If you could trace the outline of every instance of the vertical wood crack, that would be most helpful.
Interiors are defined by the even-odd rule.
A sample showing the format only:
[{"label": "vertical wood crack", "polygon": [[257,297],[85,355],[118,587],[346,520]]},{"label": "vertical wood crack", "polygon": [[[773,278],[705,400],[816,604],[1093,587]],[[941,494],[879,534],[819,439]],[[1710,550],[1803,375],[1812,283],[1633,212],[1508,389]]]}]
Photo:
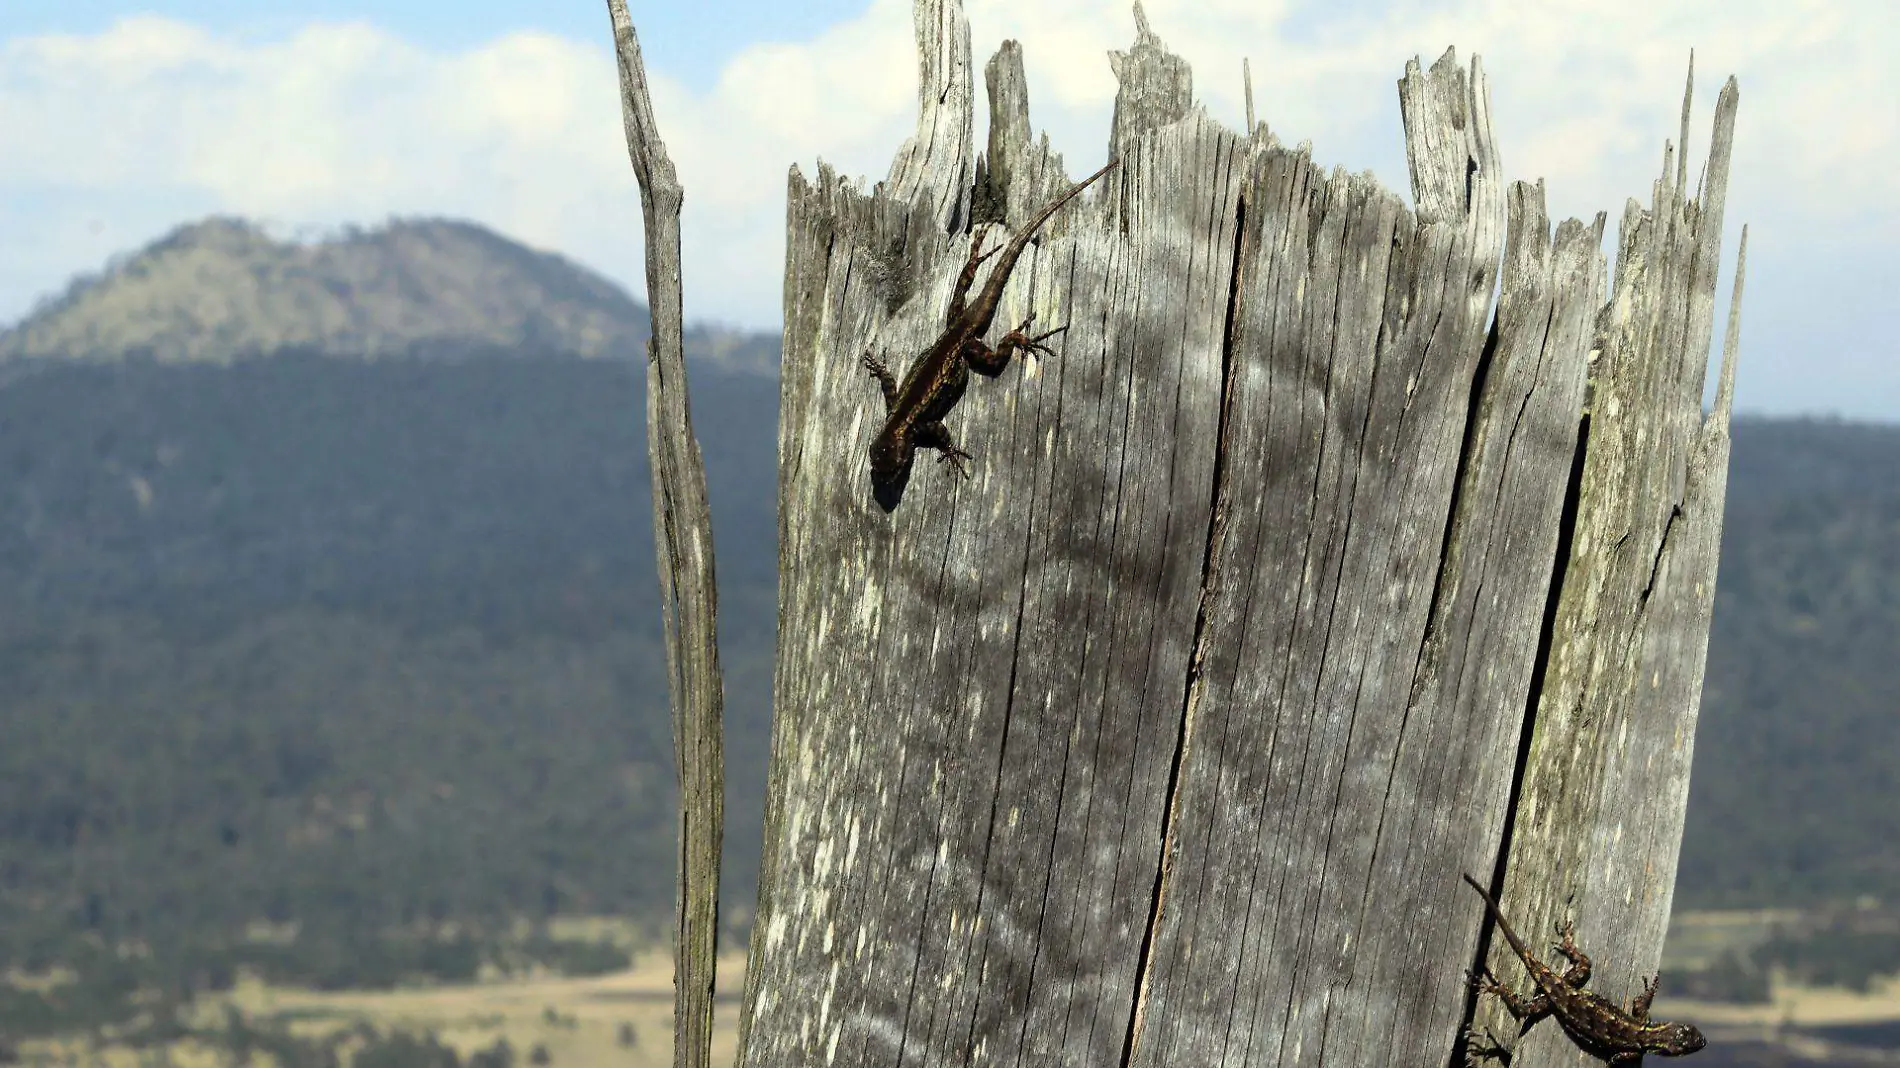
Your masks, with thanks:
[{"label": "vertical wood crack", "polygon": [[1191,724],[1205,649],[1208,602],[1220,587],[1216,563],[1223,535],[1228,492],[1224,467],[1230,439],[1230,420],[1233,391],[1235,329],[1244,283],[1242,272],[1247,216],[1247,193],[1244,183],[1237,195],[1227,303],[1221,338],[1221,373],[1220,410],[1210,489],[1209,523],[1204,538],[1200,588],[1190,662],[1184,683],[1180,725],[1167,779],[1163,820],[1148,921],[1137,959],[1132,1003],[1120,1060],[1121,1068],[1131,1064],[1141,1033],[1151,975],[1152,952],[1161,919],[1170,873],[1169,857],[1180,801],[1179,776],[1191,734]]}]

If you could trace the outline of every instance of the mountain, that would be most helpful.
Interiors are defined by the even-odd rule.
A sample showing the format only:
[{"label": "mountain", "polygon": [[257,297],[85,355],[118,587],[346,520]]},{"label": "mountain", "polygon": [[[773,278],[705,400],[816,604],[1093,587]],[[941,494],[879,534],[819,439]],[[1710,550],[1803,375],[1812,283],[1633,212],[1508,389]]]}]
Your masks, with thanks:
[{"label": "mountain", "polygon": [[[674,793],[643,427],[644,379],[635,344],[590,351],[576,322],[609,323],[636,303],[568,265],[462,223],[411,223],[341,241],[332,253],[270,245],[249,228],[217,221],[185,230],[72,291],[0,339],[23,373],[0,384],[0,974],[91,954],[117,968],[117,945],[140,944],[176,976],[225,973],[252,920],[294,923],[300,931],[288,975],[346,983],[379,935],[446,925],[497,929],[516,918],[613,911],[663,921],[670,906]],[[1677,903],[1682,906],[1801,904],[1874,895],[1900,901],[1900,656],[1900,428],[1805,420],[1736,420],[1728,517]],[[742,923],[756,874],[776,616],[776,338],[700,329],[689,337],[689,373],[715,521],[729,754],[726,916]],[[351,290],[339,313],[298,311],[346,277],[384,279],[378,303]],[[396,300],[426,260],[460,281]],[[223,342],[194,341],[189,317],[225,308]],[[521,322],[557,323],[529,345]],[[404,338],[404,347],[370,348],[368,338]]]},{"label": "mountain", "polygon": [[[92,958],[119,989],[117,944],[140,942],[167,983],[228,972],[250,921],[291,922],[302,932],[277,969],[293,979],[343,984],[394,968],[376,939],[420,924],[506,931],[518,918],[604,913],[663,918],[670,904],[674,790],[644,436],[644,366],[563,327],[521,344],[520,322],[603,324],[644,337],[643,306],[572,266],[463,223],[400,224],[316,250],[274,245],[246,225],[217,220],[186,228],[52,302],[0,339],[12,360],[0,377],[0,973]],[[775,447],[777,338],[698,326],[687,333],[689,375],[702,426],[733,423],[703,441],[719,544],[734,786],[728,837],[727,915],[743,920],[755,878],[771,673],[776,528],[770,466]],[[436,278],[412,299],[362,300],[349,278],[385,279],[389,295]],[[192,340],[206,308],[223,317],[215,346]],[[336,292],[352,292],[341,312],[303,313]],[[0,1036],[9,1033],[9,986],[0,982]],[[559,317],[533,310],[567,300]]]},{"label": "mountain", "polygon": [[239,219],[219,217],[182,227],[97,276],[76,281],[64,295],[0,337],[0,359],[97,357],[104,354],[146,354],[159,361],[229,362],[242,356],[289,347],[316,348],[332,355],[378,357],[464,345],[560,351],[589,356],[637,353],[645,337],[645,309],[611,282],[554,254],[533,251],[473,224],[441,220],[399,221],[375,231],[348,230],[334,240],[308,245],[274,241],[261,228]]},{"label": "mountain", "polygon": [[[556,254],[533,250],[472,223],[438,219],[397,220],[375,230],[347,229],[331,240],[308,244],[274,241],[261,227],[237,218],[213,217],[178,229],[95,276],[81,277],[0,336],[0,361],[118,358],[137,354],[162,362],[227,362],[284,349],[300,349],[340,357],[453,354],[470,348],[565,353],[583,357],[642,356],[649,323],[647,307],[606,278]],[[687,339],[693,356],[725,365],[769,372],[776,369],[776,345],[758,335],[701,325]]]}]

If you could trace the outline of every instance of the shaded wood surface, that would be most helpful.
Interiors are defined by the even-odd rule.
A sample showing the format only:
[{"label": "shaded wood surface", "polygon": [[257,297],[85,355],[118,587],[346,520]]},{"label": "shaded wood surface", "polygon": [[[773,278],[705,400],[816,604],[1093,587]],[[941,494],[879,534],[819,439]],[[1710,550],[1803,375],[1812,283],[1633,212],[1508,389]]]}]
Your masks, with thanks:
[{"label": "shaded wood surface", "polygon": [[[1593,454],[1579,451],[1588,382],[1612,366],[1652,368],[1624,386],[1595,381],[1594,405],[1688,375],[1694,332],[1604,310],[1603,221],[1548,223],[1541,184],[1504,183],[1480,64],[1411,64],[1399,86],[1416,210],[1366,176],[1326,171],[1259,125],[1243,138],[1192,105],[1190,72],[1139,14],[1135,45],[1111,60],[1122,84],[1108,146],[1123,165],[1052,220],[1009,281],[996,334],[1036,312],[1039,329],[1067,323],[1053,358],[975,380],[947,423],[972,458],[970,480],[922,462],[893,515],[872,502],[865,449],[883,418],[882,397],[857,360],[868,349],[900,369],[935,340],[976,219],[1016,226],[1097,159],[1070,167],[1031,134],[1021,48],[1007,43],[985,67],[995,120],[981,165],[969,158],[973,66],[963,13],[949,0],[918,3],[922,114],[888,181],[870,195],[828,170],[790,176],[780,466],[780,646],[761,897],[750,964],[741,1059],[749,1065],[1444,1065],[1471,1006],[1463,981],[1485,934],[1478,902],[1457,876],[1511,874],[1505,906],[1576,891],[1579,873],[1522,860],[1521,757],[1557,740],[1533,696],[1591,563],[1563,539],[1594,521]],[[1692,443],[1630,454],[1622,465],[1686,501],[1651,600],[1649,654],[1673,682],[1628,698],[1617,744],[1586,772],[1657,817],[1618,843],[1596,841],[1600,808],[1577,811],[1560,835],[1616,855],[1624,885],[1666,904],[1687,775],[1682,702],[1692,728],[1726,457],[1726,389],[1716,418],[1671,400],[1668,426]],[[1618,290],[1691,321],[1715,247],[1693,268],[1618,274]],[[1596,948],[1617,972],[1660,947],[1661,927]],[[1619,778],[1600,767],[1632,751],[1662,768]],[[1696,227],[1718,225],[1722,153]]]},{"label": "shaded wood surface", "polygon": [[703,461],[691,424],[684,367],[679,215],[684,195],[654,119],[638,39],[623,0],[607,0],[619,72],[626,141],[642,197],[646,277],[652,321],[647,357],[647,437],[652,475],[655,533],[677,773],[680,790],[675,951],[675,1068],[709,1068],[712,1038],[720,855],[723,833],[723,695],[717,650],[713,545]]}]

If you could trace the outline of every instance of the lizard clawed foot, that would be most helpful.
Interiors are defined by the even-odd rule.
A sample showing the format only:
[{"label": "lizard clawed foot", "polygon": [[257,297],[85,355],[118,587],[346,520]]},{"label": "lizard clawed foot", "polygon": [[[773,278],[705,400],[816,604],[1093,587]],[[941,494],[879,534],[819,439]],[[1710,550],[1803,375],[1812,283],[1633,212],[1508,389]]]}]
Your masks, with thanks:
[{"label": "lizard clawed foot", "polygon": [[948,463],[956,473],[966,479],[971,477],[969,471],[963,462],[972,459],[972,455],[952,445],[941,449],[938,458],[938,463]]},{"label": "lizard clawed foot", "polygon": [[[1021,347],[1026,351],[1039,353],[1053,358],[1057,354],[1044,343],[1047,339],[1064,332],[1069,328],[1066,324],[1032,337],[1025,337],[1021,343]],[[1025,322],[1025,329],[1029,323]]]},{"label": "lizard clawed foot", "polygon": [[1651,1007],[1659,986],[1660,972],[1655,977],[1642,977],[1643,992],[1632,999],[1629,1010],[1631,1017],[1640,1023],[1647,1023]]},{"label": "lizard clawed foot", "polygon": [[986,251],[981,251],[982,245],[989,235],[990,225],[986,225],[984,232],[975,237],[970,261],[972,266],[980,264],[994,255],[1002,249],[1006,243],[1000,243],[996,246]]},{"label": "lizard clawed foot", "polygon": [[1574,961],[1574,955],[1578,948],[1574,938],[1575,930],[1575,924],[1573,918],[1566,917],[1554,923],[1554,931],[1560,941],[1553,944],[1553,949]]},{"label": "lizard clawed foot", "polygon": [[1019,326],[999,339],[993,354],[984,366],[1000,370],[1013,352],[1034,353],[1053,358],[1058,354],[1046,344],[1047,340],[1067,330],[1068,324],[1031,336],[1028,331],[1037,318],[1032,312]]},{"label": "lizard clawed foot", "polygon": [[887,412],[895,403],[898,386],[896,381],[883,361],[874,356],[868,349],[861,358],[860,363],[877,381],[886,402]]}]

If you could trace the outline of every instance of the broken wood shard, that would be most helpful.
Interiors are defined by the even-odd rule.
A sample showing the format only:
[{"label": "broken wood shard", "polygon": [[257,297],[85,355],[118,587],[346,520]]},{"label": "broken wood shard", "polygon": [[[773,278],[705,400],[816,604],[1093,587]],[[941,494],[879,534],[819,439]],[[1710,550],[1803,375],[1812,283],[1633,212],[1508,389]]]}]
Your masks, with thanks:
[{"label": "broken wood shard", "polygon": [[656,549],[680,804],[675,932],[674,1068],[706,1068],[710,1063],[717,940],[717,915],[723,824],[723,695],[716,640],[717,605],[710,516],[702,456],[692,430],[684,368],[679,214],[684,195],[654,119],[638,39],[623,0],[607,0],[615,46],[627,149],[641,191],[648,299],[652,320],[647,357],[647,436],[652,475]]}]

